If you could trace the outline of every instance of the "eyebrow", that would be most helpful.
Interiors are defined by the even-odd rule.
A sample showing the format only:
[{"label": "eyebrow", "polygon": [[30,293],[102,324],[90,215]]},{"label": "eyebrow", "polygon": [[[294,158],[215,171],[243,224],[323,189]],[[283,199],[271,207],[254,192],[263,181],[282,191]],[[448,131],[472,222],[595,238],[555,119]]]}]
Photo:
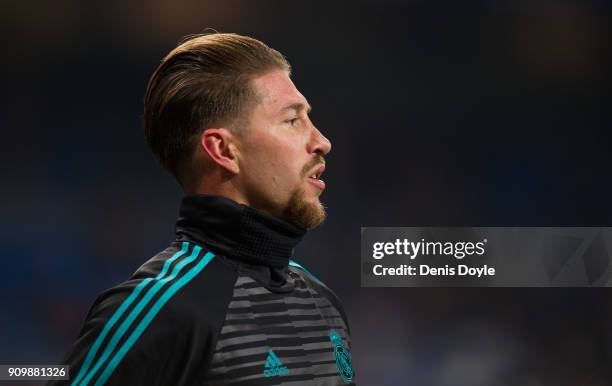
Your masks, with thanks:
[{"label": "eyebrow", "polygon": [[312,111],[312,106],[309,104],[305,105],[302,103],[295,103],[281,109],[281,113],[287,110],[294,110],[297,112],[299,112],[305,109],[308,114]]}]

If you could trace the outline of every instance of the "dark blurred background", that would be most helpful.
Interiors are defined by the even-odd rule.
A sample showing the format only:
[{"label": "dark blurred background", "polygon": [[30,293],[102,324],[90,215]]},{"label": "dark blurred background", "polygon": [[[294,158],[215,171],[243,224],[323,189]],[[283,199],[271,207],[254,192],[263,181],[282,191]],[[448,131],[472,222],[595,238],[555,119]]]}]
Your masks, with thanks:
[{"label": "dark blurred background", "polygon": [[328,222],[308,235],[297,251],[297,259],[335,290],[347,308],[352,330],[352,353],[359,385],[582,385],[612,385],[612,293],[609,289],[467,288],[462,289],[360,288],[359,266],[360,226],[612,226],[610,75],[610,7],[608,1],[374,1],[328,2],[160,0],[90,2],[70,0],[35,2],[0,2],[2,40],[0,253],[2,260],[0,287],[0,364],[59,364],[80,330],[81,322],[98,292],[128,278],[137,267],[171,242],[181,191],[170,176],[161,169],[145,145],[140,120],[145,84],[162,57],[185,35],[208,29],[253,35],[285,54],[294,68],[294,81],[313,106],[313,121],[333,143],[325,176],[328,188],[322,197],[329,209]]}]

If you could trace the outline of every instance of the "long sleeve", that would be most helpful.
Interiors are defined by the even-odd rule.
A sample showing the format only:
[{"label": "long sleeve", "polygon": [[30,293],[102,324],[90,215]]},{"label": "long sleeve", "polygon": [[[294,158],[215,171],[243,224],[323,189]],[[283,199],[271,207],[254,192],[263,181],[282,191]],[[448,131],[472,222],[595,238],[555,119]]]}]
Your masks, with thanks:
[{"label": "long sleeve", "polygon": [[130,280],[104,292],[96,299],[85,320],[78,338],[64,361],[70,368],[70,381],[53,381],[49,385],[190,385],[199,383],[205,379],[236,276],[211,253],[189,243],[183,243],[181,248],[170,248],[145,264]]}]

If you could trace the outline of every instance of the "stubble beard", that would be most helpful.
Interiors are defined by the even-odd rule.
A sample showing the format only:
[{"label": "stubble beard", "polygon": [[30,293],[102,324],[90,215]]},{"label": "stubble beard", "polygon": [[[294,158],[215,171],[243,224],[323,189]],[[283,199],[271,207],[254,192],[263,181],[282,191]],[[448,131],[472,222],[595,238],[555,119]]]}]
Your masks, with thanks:
[{"label": "stubble beard", "polygon": [[317,197],[314,201],[307,201],[305,188],[301,187],[296,189],[290,198],[284,212],[284,218],[291,223],[296,226],[303,229],[310,230],[323,223],[327,215],[325,208]]}]

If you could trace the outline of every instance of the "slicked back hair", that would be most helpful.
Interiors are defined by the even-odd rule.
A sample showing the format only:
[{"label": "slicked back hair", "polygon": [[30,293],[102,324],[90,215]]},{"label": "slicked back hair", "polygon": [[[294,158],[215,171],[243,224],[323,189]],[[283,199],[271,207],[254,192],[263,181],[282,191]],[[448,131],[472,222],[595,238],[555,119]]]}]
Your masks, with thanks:
[{"label": "slicked back hair", "polygon": [[208,127],[227,127],[240,135],[248,117],[257,100],[257,96],[251,89],[249,83],[251,79],[272,70],[279,69],[290,72],[291,68],[284,56],[260,41],[250,37],[228,33],[214,33],[187,37],[163,59],[149,80],[144,100],[143,126],[147,143],[164,168],[168,170],[184,188],[183,180],[190,159],[193,155],[200,134]]}]

